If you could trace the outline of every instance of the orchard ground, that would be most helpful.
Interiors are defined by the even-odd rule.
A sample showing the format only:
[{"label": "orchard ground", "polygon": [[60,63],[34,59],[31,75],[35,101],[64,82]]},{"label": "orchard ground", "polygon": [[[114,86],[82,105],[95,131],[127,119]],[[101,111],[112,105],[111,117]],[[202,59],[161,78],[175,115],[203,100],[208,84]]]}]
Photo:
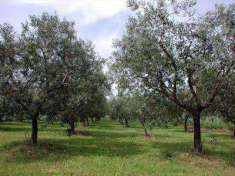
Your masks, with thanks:
[{"label": "orchard ground", "polygon": [[156,128],[151,131],[151,137],[146,139],[143,135],[143,129],[136,123],[130,123],[131,128],[124,128],[116,122],[107,120],[103,120],[94,124],[90,127],[81,129],[80,135],[68,137],[65,132],[66,127],[62,127],[57,123],[47,126],[40,122],[39,135],[39,143],[37,147],[32,147],[28,142],[30,135],[30,123],[24,122],[0,122],[0,175],[3,176],[89,176],[185,176],[191,175],[198,176],[234,176],[235,170],[235,139],[231,137],[231,132],[226,129],[216,129],[218,130],[203,129],[202,137],[205,153],[203,156],[198,156],[192,153],[193,139],[193,133],[189,132],[185,133],[182,127]]}]

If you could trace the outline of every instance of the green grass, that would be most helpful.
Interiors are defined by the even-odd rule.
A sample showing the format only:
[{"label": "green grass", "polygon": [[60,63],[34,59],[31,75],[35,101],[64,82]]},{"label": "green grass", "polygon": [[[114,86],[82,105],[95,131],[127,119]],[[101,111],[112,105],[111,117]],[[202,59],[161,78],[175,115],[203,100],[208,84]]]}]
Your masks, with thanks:
[{"label": "green grass", "polygon": [[229,131],[204,130],[203,135],[203,142],[205,150],[205,155],[201,156],[194,155],[192,151],[192,133],[184,133],[182,128],[155,129],[151,131],[152,138],[144,138],[142,128],[134,123],[135,128],[124,128],[116,122],[102,121],[97,123],[93,126],[83,130],[84,135],[68,137],[65,133],[65,129],[56,124],[55,125],[46,127],[41,123],[39,133],[39,144],[36,148],[29,145],[27,141],[30,136],[30,125],[26,123],[13,122],[3,123],[0,124],[0,176],[77,176],[185,176],[191,175],[198,176],[234,176],[235,170],[235,139],[231,138],[231,135]]}]

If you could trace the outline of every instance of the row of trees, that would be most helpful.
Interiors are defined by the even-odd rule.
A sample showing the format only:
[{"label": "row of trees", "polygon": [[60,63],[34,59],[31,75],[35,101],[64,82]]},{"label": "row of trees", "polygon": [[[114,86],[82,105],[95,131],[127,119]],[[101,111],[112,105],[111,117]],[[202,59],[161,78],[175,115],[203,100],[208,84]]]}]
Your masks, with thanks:
[{"label": "row of trees", "polygon": [[147,128],[156,123],[166,124],[170,121],[179,121],[185,113],[185,125],[189,116],[193,118],[194,136],[194,148],[196,153],[202,153],[203,149],[201,139],[201,127],[200,122],[202,113],[218,114],[219,113],[227,119],[235,123],[235,59],[234,55],[235,47],[234,39],[235,9],[234,4],[227,7],[219,6],[213,11],[201,16],[194,13],[195,0],[160,0],[156,1],[130,0],[128,5],[136,12],[129,19],[126,27],[126,31],[120,40],[116,41],[114,45],[116,49],[112,57],[114,62],[112,68],[119,87],[119,95],[111,99],[107,107],[106,97],[109,87],[108,81],[102,70],[103,60],[96,55],[91,43],[78,38],[73,22],[62,20],[56,15],[43,14],[39,16],[31,16],[22,26],[22,30],[20,34],[15,33],[12,26],[7,24],[0,25],[0,117],[28,118],[32,120],[32,143],[37,145],[38,127],[38,120],[41,115],[45,116],[48,121],[60,120],[70,125],[69,134],[75,134],[75,123],[79,120],[85,126],[89,125],[89,121],[97,120],[108,113],[112,119],[117,119],[125,126],[129,127],[129,121],[133,118],[138,119],[145,130],[145,135],[149,136]]},{"label": "row of trees", "polygon": [[157,102],[162,99],[181,108],[193,117],[194,135],[194,151],[201,154],[203,150],[201,139],[201,128],[200,121],[202,112],[210,109],[214,112],[220,112],[234,122],[235,121],[234,110],[234,92],[235,64],[234,49],[235,45],[234,41],[235,35],[234,30],[235,18],[234,14],[235,8],[234,4],[227,7],[217,5],[215,10],[203,16],[200,16],[194,13],[195,1],[191,0],[177,1],[146,1],[130,0],[129,5],[136,13],[130,17],[126,27],[126,31],[121,40],[115,41],[116,50],[113,55],[114,62],[113,66],[119,79],[118,85],[127,92],[137,91],[142,95],[146,94]]},{"label": "row of trees", "polygon": [[32,143],[37,145],[38,127],[38,120],[41,115],[46,116],[48,121],[58,119],[70,124],[70,134],[75,133],[75,123],[78,119],[85,124],[89,122],[88,118],[97,119],[103,116],[106,102],[106,93],[109,88],[108,83],[102,69],[103,60],[97,56],[91,43],[78,38],[73,22],[66,21],[66,19],[62,20],[56,15],[51,15],[44,13],[39,16],[30,16],[28,21],[23,24],[21,34],[16,33],[11,25],[7,24],[0,25],[0,100],[1,116],[8,116],[16,117],[20,114],[32,120]]},{"label": "row of trees", "polygon": [[[183,121],[188,119],[187,115],[184,116],[184,111],[177,106],[172,103],[165,100],[158,95],[147,96],[148,95],[141,95],[136,92],[129,94],[121,94],[111,98],[108,102],[108,110],[107,114],[114,120],[118,120],[124,127],[130,127],[129,121],[139,121],[143,128],[146,136],[151,136],[148,132],[148,128],[152,128],[156,126],[163,126],[168,127],[169,123],[178,124],[182,124]],[[187,123],[185,127],[187,129]],[[154,97],[158,96],[158,98]]]}]

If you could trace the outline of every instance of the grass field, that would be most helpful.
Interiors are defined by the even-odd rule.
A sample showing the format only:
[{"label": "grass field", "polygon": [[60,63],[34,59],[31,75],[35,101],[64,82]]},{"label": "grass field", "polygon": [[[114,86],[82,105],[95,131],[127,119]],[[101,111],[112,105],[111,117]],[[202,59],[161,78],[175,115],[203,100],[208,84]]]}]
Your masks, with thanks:
[{"label": "grass field", "polygon": [[192,133],[185,133],[182,128],[157,129],[151,130],[152,138],[144,138],[143,131],[138,125],[131,128],[124,128],[116,122],[105,121],[101,121],[90,127],[82,130],[84,134],[70,137],[66,136],[65,129],[56,124],[52,126],[46,127],[41,124],[39,132],[39,146],[34,148],[26,142],[30,136],[30,125],[26,123],[14,122],[8,122],[0,123],[0,176],[83,176],[191,176],[235,176],[235,139],[232,138],[229,131],[217,130],[216,131],[204,130],[203,135],[203,141],[205,152],[205,156],[197,156],[192,153]]}]

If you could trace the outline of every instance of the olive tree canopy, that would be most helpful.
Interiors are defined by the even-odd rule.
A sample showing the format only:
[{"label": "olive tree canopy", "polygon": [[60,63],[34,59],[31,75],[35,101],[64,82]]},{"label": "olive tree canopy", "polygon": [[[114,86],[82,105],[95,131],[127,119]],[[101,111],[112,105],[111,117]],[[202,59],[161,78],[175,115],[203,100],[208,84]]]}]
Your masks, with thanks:
[{"label": "olive tree canopy", "polygon": [[125,79],[129,87],[136,88],[140,88],[150,93],[159,93],[168,100],[191,113],[194,120],[194,147],[196,153],[202,153],[200,122],[200,116],[201,112],[212,104],[218,94],[224,80],[232,74],[234,74],[234,66],[235,62],[234,53],[234,16],[235,4],[226,7],[217,5],[215,11],[209,12],[203,16],[193,14],[195,2],[191,0],[177,1],[168,0],[168,1],[159,0],[157,1],[130,1],[129,4],[136,13],[130,17],[126,28],[126,32],[121,39],[115,43],[116,50],[113,55],[115,59],[115,68],[120,78]]}]

